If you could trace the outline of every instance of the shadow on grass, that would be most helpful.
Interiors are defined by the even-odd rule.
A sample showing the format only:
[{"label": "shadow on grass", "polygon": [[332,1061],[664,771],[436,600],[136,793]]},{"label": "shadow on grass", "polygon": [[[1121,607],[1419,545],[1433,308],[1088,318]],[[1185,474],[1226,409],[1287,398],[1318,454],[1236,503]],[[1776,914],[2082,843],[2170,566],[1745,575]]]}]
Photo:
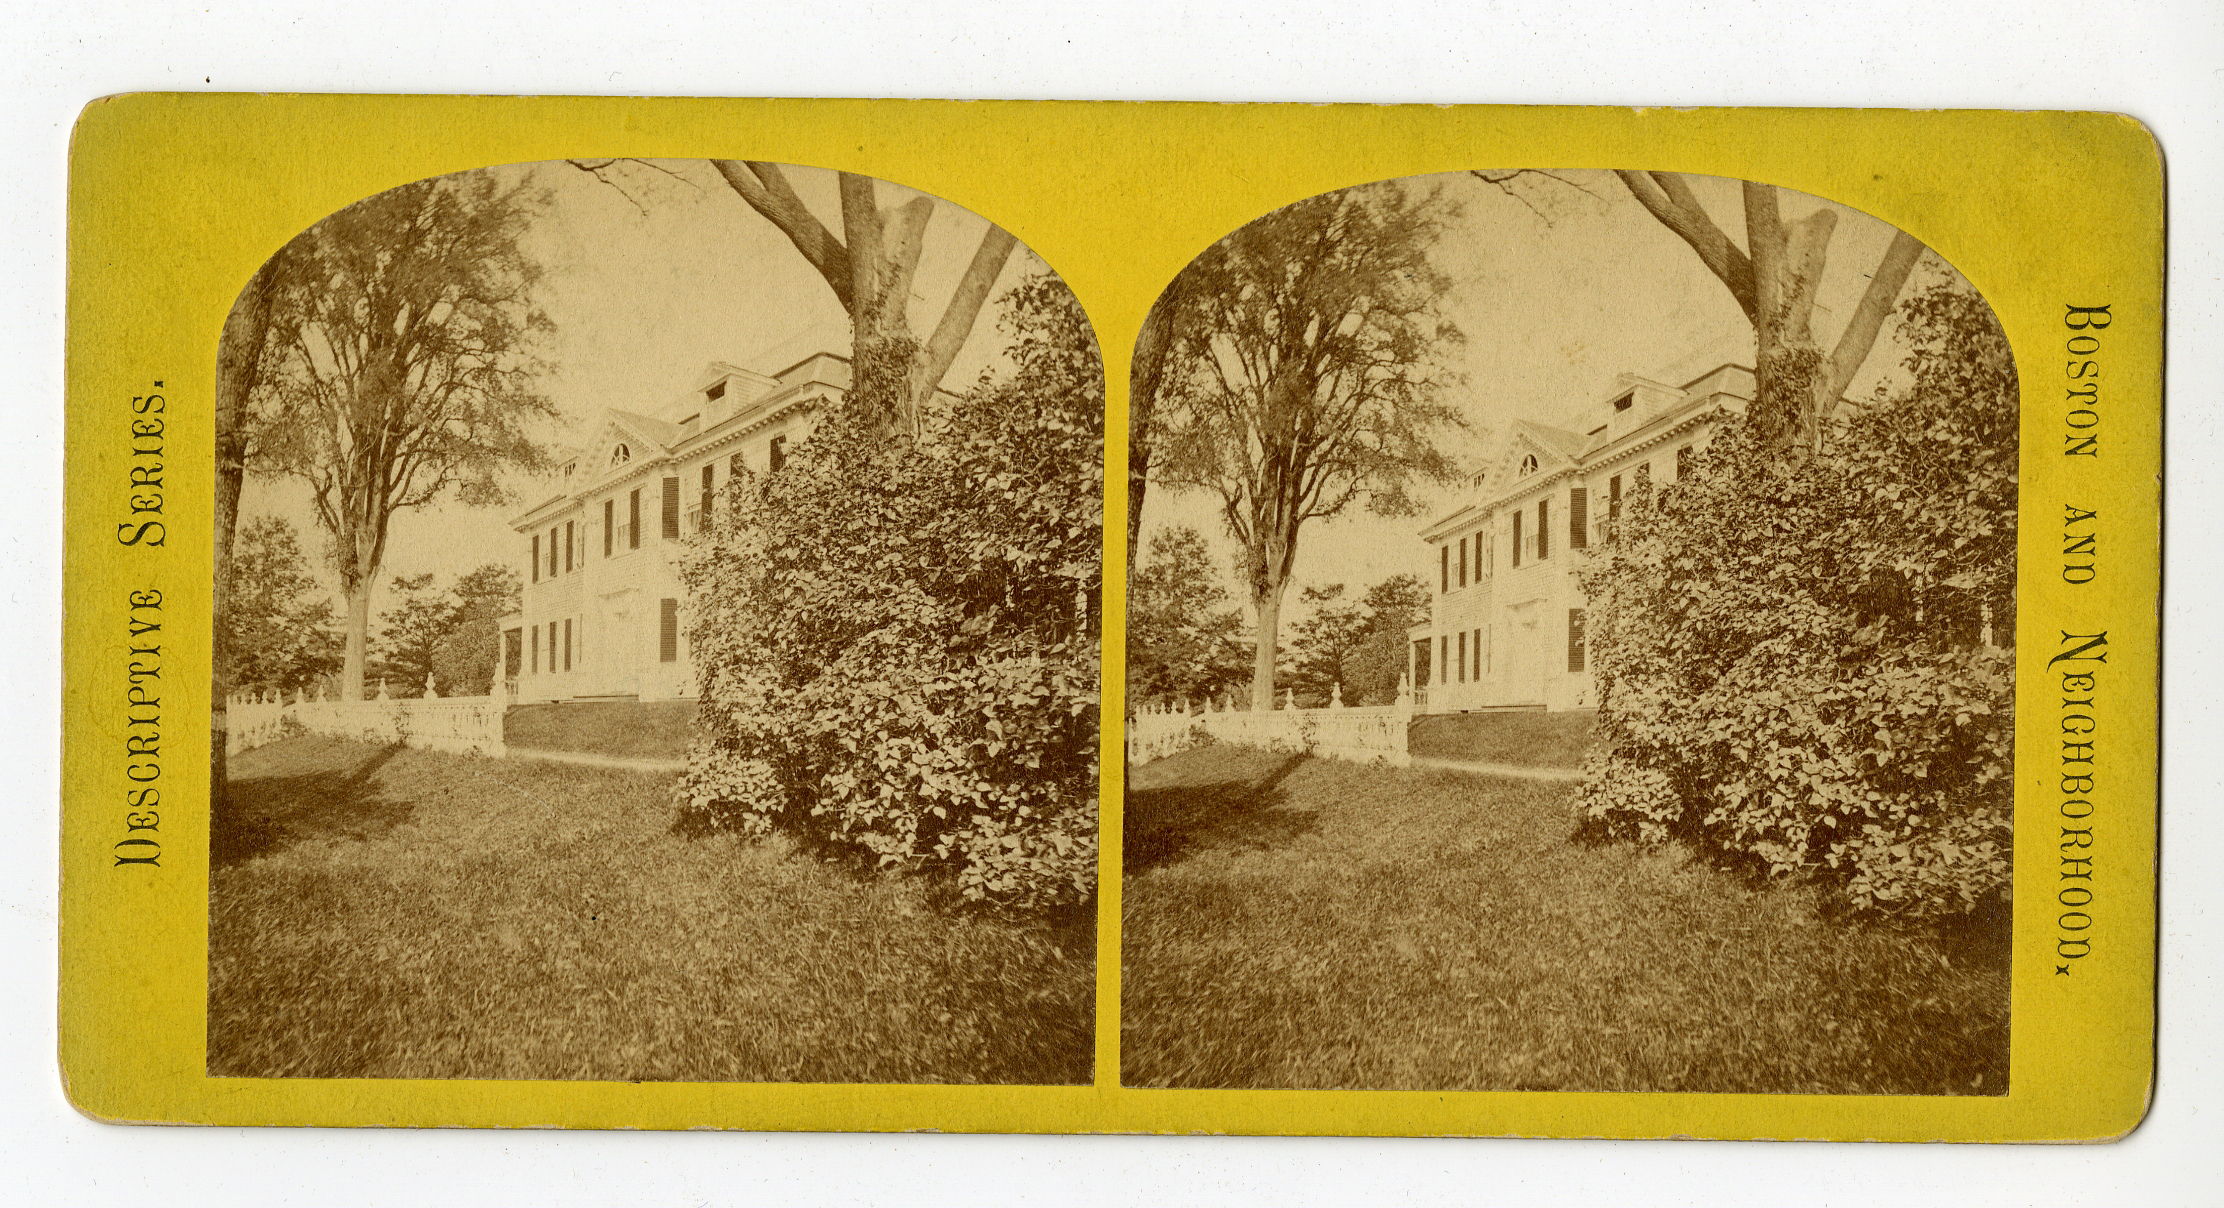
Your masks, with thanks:
[{"label": "shadow on grass", "polygon": [[1183,861],[1202,852],[1227,847],[1249,850],[1272,850],[1318,829],[1320,819],[1314,811],[1285,808],[1281,784],[1307,757],[1294,754],[1257,780],[1233,780],[1128,791],[1124,811],[1123,872],[1130,876]]},{"label": "shadow on grass", "polygon": [[212,868],[224,867],[253,857],[275,854],[311,838],[373,839],[408,821],[415,809],[413,802],[385,799],[370,784],[376,774],[402,748],[399,744],[382,748],[351,768],[236,778],[229,783],[229,801],[211,817],[210,854]]}]

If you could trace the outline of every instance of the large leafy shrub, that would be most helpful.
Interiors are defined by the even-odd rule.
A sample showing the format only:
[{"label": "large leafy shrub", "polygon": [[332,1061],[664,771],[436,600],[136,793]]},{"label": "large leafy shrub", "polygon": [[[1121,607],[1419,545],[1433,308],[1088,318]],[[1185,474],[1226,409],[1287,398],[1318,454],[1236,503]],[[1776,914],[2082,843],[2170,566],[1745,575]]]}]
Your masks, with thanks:
[{"label": "large leafy shrub", "polygon": [[730,489],[722,523],[694,549],[683,570],[693,604],[688,631],[701,681],[699,739],[678,789],[684,823],[756,831],[780,828],[869,854],[881,867],[947,866],[966,898],[1029,907],[1075,903],[1093,892],[1097,845],[1098,608],[1101,588],[1103,376],[1093,337],[1076,301],[1056,277],[1039,277],[1006,296],[1010,373],[946,405],[926,408],[894,435],[872,383],[893,377],[861,364],[853,394],[767,480],[741,479]]},{"label": "large leafy shrub", "polygon": [[1903,304],[1904,382],[1855,415],[1838,421],[1824,450],[1789,459],[1746,420],[1729,420],[1681,482],[1627,496],[1612,538],[1583,571],[1600,699],[1598,739],[1580,801],[1589,819],[1613,835],[1656,841],[1679,838],[1785,875],[1810,873],[1839,883],[1852,906],[1914,916],[1960,913],[2006,900],[2010,888],[2014,592],[2018,397],[2011,353],[1987,306],[1967,290],[1938,287]]}]

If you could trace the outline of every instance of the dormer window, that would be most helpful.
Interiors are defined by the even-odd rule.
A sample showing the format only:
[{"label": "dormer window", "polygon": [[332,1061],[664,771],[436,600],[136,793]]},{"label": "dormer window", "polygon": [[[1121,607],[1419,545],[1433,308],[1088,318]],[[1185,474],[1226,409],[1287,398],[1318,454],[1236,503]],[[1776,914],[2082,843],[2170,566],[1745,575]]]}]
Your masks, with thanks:
[{"label": "dormer window", "polygon": [[1634,391],[1615,399],[1612,405],[1614,410],[1618,413],[1627,411],[1633,406],[1634,398]]},{"label": "dormer window", "polygon": [[1526,477],[1535,473],[1538,468],[1538,460],[1534,454],[1529,454],[1524,456],[1520,463],[1518,473],[1522,477]]},{"label": "dormer window", "polygon": [[723,380],[710,386],[703,392],[707,402],[714,402],[722,398],[725,392],[725,383]]},{"label": "dormer window", "polygon": [[613,467],[623,465],[630,461],[631,455],[629,446],[622,442],[615,445],[611,453],[609,463]]},{"label": "dormer window", "polygon": [[570,478],[573,474],[576,468],[576,461],[569,461],[564,464],[562,468],[562,473],[565,478]]}]

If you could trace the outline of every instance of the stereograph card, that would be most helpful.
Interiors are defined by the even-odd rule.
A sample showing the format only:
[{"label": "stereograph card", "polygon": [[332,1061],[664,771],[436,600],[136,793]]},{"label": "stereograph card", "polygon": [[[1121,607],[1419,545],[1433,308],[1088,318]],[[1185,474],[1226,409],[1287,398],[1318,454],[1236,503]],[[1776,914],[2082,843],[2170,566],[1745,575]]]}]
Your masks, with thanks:
[{"label": "stereograph card", "polygon": [[77,125],[70,187],[61,1066],[80,1110],[119,1123],[2094,1141],[2138,1124],[2153,1074],[2163,223],[2159,148],[2114,114],[167,95],[96,101]]}]

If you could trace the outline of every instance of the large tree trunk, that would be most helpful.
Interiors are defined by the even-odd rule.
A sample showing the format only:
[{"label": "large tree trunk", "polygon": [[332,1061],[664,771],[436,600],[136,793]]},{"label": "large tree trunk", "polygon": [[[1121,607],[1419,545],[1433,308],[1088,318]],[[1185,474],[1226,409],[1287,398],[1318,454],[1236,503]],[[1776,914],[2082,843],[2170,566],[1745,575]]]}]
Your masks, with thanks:
[{"label": "large tree trunk", "polygon": [[1275,581],[1264,589],[1254,586],[1252,602],[1256,618],[1257,645],[1255,650],[1251,689],[1251,707],[1255,710],[1275,708],[1275,680],[1280,606],[1288,581],[1277,576]]},{"label": "large tree trunk", "polygon": [[365,700],[365,678],[368,624],[372,578],[367,575],[345,590],[345,640],[340,699],[346,701]]},{"label": "large tree trunk", "polygon": [[248,452],[251,397],[258,383],[262,349],[267,339],[271,308],[271,282],[277,262],[275,255],[254,274],[236,302],[221,335],[214,402],[216,480],[214,498],[214,558],[212,588],[212,673],[210,785],[212,810],[228,800],[228,697],[234,689],[234,654],[224,637],[229,619],[232,557],[238,510]]}]

